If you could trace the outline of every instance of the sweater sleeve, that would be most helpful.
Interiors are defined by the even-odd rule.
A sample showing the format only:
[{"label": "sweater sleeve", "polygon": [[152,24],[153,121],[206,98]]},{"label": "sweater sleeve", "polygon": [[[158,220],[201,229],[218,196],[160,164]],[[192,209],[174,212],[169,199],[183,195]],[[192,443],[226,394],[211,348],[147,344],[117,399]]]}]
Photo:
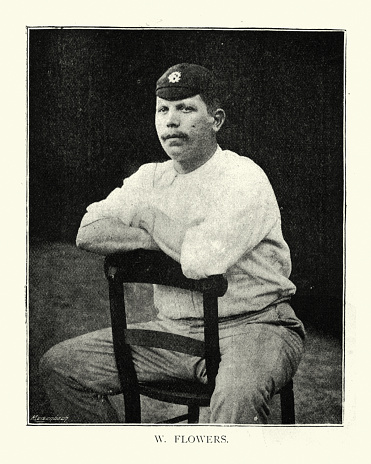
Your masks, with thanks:
[{"label": "sweater sleeve", "polygon": [[221,189],[216,196],[214,206],[201,223],[189,228],[185,233],[181,249],[181,263],[183,272],[188,278],[199,279],[212,275],[224,273],[244,255],[258,245],[267,235],[279,218],[279,211],[273,190],[264,173],[259,172],[257,177],[249,181],[242,173],[236,177],[234,184]]},{"label": "sweater sleeve", "polygon": [[86,225],[104,218],[115,218],[119,219],[125,224],[130,226],[138,210],[146,199],[148,195],[148,186],[151,181],[153,174],[153,164],[147,164],[140,167],[138,171],[131,176],[125,179],[121,188],[116,188],[103,200],[92,204],[87,207],[87,212],[84,217],[84,224]]}]

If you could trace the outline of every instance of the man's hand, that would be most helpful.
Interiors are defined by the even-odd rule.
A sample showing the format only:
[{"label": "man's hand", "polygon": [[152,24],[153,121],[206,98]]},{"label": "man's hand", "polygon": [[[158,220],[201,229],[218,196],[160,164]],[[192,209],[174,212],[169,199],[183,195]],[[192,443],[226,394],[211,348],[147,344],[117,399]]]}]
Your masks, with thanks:
[{"label": "man's hand", "polygon": [[155,218],[155,213],[151,207],[147,206],[142,206],[139,210],[134,216],[132,223],[132,227],[137,227],[143,229],[148,232],[152,237],[154,232]]},{"label": "man's hand", "polygon": [[127,251],[140,248],[147,249],[158,249],[157,245],[150,234],[143,228],[126,226],[123,222],[116,218],[103,218],[91,223],[86,224],[83,218],[82,222],[76,238],[76,245],[84,250],[105,255],[118,252]]}]

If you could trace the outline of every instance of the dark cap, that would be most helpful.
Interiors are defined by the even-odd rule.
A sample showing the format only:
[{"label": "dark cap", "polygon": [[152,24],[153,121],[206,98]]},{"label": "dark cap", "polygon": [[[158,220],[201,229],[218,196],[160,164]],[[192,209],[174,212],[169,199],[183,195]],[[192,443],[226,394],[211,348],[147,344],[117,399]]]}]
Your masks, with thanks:
[{"label": "dark cap", "polygon": [[195,64],[182,63],[171,67],[158,79],[156,86],[156,96],[169,101],[179,100],[215,90],[216,86],[216,79],[212,72],[206,68]]}]

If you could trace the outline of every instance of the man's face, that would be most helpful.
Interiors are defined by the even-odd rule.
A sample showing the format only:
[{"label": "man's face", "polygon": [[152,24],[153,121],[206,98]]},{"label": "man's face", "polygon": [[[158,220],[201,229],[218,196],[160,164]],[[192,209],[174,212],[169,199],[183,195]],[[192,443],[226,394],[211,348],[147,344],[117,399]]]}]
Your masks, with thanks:
[{"label": "man's face", "polygon": [[210,150],[215,150],[216,139],[214,126],[215,120],[213,116],[208,113],[206,104],[199,95],[197,95],[189,98],[177,101],[169,101],[157,97],[155,124],[157,133],[162,146],[169,157],[180,164],[199,164],[203,156],[210,156]]}]

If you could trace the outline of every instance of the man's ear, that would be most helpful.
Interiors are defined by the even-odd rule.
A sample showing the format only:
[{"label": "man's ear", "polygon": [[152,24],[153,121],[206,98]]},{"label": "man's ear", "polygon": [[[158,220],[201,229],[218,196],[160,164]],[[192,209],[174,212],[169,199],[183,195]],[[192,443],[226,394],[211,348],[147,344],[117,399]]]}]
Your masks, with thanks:
[{"label": "man's ear", "polygon": [[218,132],[222,126],[225,120],[226,116],[225,112],[223,109],[219,108],[214,111],[214,121],[213,128],[215,132]]}]

